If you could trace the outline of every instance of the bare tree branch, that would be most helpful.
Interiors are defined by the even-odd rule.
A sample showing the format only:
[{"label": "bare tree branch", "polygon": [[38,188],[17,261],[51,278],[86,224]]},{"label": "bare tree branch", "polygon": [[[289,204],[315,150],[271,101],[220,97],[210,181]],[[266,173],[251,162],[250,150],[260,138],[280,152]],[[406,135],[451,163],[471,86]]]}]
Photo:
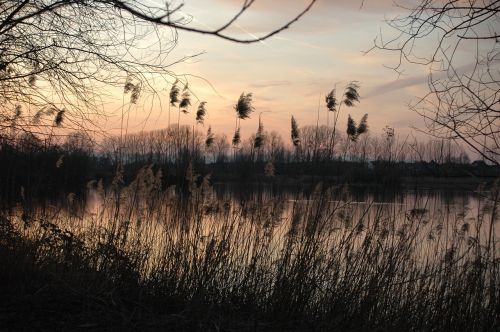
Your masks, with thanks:
[{"label": "bare tree branch", "polygon": [[[409,107],[422,116],[431,135],[439,138],[462,141],[484,159],[500,165],[500,70],[498,70],[500,63],[500,2],[488,0],[471,0],[467,1],[449,0],[426,0],[413,7],[401,7],[407,13],[386,22],[397,32],[397,36],[385,42],[381,34],[375,42],[374,48],[399,52],[399,61],[393,68],[398,71],[407,63],[429,66],[430,72],[428,84],[429,93]],[[463,54],[468,54],[472,64],[463,67]],[[470,49],[475,49],[475,54],[471,54]]]},{"label": "bare tree branch", "polygon": [[[172,1],[166,1],[163,8],[135,0],[6,0],[0,2],[0,129],[0,135],[7,135],[7,131],[22,128],[26,131],[53,133],[54,115],[65,114],[58,121],[58,125],[85,128],[96,114],[104,115],[109,113],[105,108],[108,98],[121,88],[124,93],[124,106],[137,102],[139,95],[152,94],[159,97],[159,92],[165,85],[170,86],[177,78],[172,66],[198,54],[178,59],[170,59],[170,53],[177,44],[179,30],[213,36],[237,43],[254,43],[267,39],[288,28],[310,10],[316,0],[310,0],[300,12],[286,23],[260,37],[249,39],[241,39],[224,33],[252,7],[256,0],[244,0],[241,9],[231,18],[214,30],[208,30],[192,27],[181,11],[183,4],[174,5]],[[130,90],[123,88],[127,83]]]},{"label": "bare tree branch", "polygon": [[185,31],[215,36],[232,42],[248,44],[263,41],[287,29],[296,22],[310,10],[317,0],[310,0],[308,5],[298,14],[293,18],[283,25],[260,37],[246,39],[233,37],[222,33],[225,30],[238,20],[242,14],[248,10],[254,3],[255,0],[246,0],[243,5],[242,9],[220,28],[213,30],[209,30],[191,27],[185,25],[178,21],[172,21],[171,18],[173,11],[166,11],[158,15],[152,15],[138,8],[132,6],[121,0],[113,0],[112,2],[119,8],[128,12],[135,16],[147,21]]}]

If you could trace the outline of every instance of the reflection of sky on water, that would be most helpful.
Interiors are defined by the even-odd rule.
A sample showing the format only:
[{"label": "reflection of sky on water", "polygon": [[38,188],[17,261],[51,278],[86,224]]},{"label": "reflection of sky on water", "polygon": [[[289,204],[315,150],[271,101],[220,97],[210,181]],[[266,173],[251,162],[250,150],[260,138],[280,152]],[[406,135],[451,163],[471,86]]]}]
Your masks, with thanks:
[{"label": "reflection of sky on water", "polygon": [[[356,190],[346,191],[339,188],[334,194],[328,198],[327,209],[331,211],[328,222],[331,228],[348,230],[358,226],[360,230],[373,229],[382,232],[386,231],[396,233],[417,230],[418,245],[425,249],[437,245],[446,247],[447,243],[458,236],[466,241],[479,233],[483,245],[487,239],[491,225],[493,225],[495,238],[500,237],[500,229],[491,223],[491,203],[488,192],[441,190],[410,190],[392,191]],[[217,213],[222,205],[231,206],[231,212],[241,214],[242,221],[250,225],[255,218],[273,218],[275,239],[278,243],[283,240],[293,218],[294,209],[308,209],[317,201],[311,194],[304,195],[293,191],[280,190],[274,193],[270,186],[240,187],[232,185],[219,185],[209,189],[203,207],[216,213],[204,215],[203,236],[207,236],[217,228]],[[95,212],[102,210],[102,205],[96,192],[90,192],[87,210]],[[164,212],[169,213],[169,204],[174,205],[178,199],[173,186],[168,195],[170,202]]]}]

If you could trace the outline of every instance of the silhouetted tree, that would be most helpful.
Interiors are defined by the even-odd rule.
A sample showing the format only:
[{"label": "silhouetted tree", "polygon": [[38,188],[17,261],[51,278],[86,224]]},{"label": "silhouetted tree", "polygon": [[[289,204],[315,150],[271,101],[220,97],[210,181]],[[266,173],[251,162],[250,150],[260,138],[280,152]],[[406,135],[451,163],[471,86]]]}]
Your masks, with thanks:
[{"label": "silhouetted tree", "polygon": [[[423,117],[429,134],[438,138],[462,141],[471,149],[487,160],[498,165],[500,161],[500,105],[499,101],[500,89],[500,73],[497,68],[500,60],[500,7],[498,1],[484,0],[457,1],[453,0],[428,0],[408,5],[407,3],[398,6],[405,11],[387,22],[395,30],[397,35],[388,39],[382,36],[376,41],[375,48],[399,52],[399,60],[393,68],[399,72],[405,63],[425,65],[430,71],[428,84],[429,92],[409,107]],[[458,63],[465,58],[457,55],[462,52],[468,55],[469,63]]]},{"label": "silhouetted tree", "polygon": [[[54,112],[65,110],[65,127],[86,127],[92,123],[90,115],[104,113],[102,97],[112,93],[113,88],[122,89],[128,77],[133,77],[139,83],[150,82],[141,86],[143,93],[158,93],[160,82],[169,82],[175,75],[170,66],[187,58],[172,59],[168,56],[177,43],[178,30],[208,35],[239,43],[252,43],[267,39],[286,29],[302,17],[317,0],[310,0],[301,12],[284,24],[258,37],[240,38],[229,34],[230,28],[255,4],[254,0],[244,1],[241,9],[215,29],[198,28],[192,25],[189,16],[182,12],[183,4],[175,5],[173,1],[166,1],[161,7],[149,1],[123,0],[6,0],[0,2],[0,129],[15,128],[24,131],[33,131],[43,135],[43,128],[53,130]],[[131,101],[137,100],[132,88]],[[144,56],[143,49],[148,49],[149,54]]]}]

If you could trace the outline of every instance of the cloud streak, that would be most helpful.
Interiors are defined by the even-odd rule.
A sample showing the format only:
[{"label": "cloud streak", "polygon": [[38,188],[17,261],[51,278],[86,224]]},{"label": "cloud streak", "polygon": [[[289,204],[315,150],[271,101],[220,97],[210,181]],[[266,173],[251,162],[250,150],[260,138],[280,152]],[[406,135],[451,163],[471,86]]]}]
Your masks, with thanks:
[{"label": "cloud streak", "polygon": [[[385,84],[380,85],[369,92],[363,97],[367,98],[377,96],[393,92],[399,90],[414,86],[428,84],[430,78],[429,75],[421,75],[408,78],[395,80]],[[469,63],[469,64],[455,68],[455,73],[460,76],[465,74],[473,70],[476,65],[475,63]],[[449,74],[445,71],[441,71],[432,73],[432,80],[439,80],[447,78]]]},{"label": "cloud streak", "polygon": [[278,80],[276,81],[266,81],[254,83],[250,84],[250,87],[255,88],[266,88],[271,87],[286,86],[290,86],[291,84],[291,82],[287,80]]}]

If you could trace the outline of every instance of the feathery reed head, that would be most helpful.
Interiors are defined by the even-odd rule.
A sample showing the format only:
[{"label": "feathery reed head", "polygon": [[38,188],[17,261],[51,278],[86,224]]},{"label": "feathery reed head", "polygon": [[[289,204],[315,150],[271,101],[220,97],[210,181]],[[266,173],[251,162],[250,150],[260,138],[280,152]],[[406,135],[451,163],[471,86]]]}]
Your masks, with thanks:
[{"label": "feathery reed head", "polygon": [[126,94],[130,92],[134,88],[134,84],[130,81],[132,81],[132,77],[129,75],[128,74],[124,85],[124,94]]},{"label": "feathery reed head", "polygon": [[232,140],[232,145],[236,147],[237,146],[241,143],[240,129],[239,126],[236,130]]},{"label": "feathery reed head", "polygon": [[258,128],[254,141],[254,148],[258,148],[257,149],[263,146],[265,139],[264,133],[263,130],[263,121],[262,123],[260,116],[259,118],[259,124]]},{"label": "feathery reed head", "polygon": [[209,148],[213,146],[214,140],[214,134],[212,133],[211,126],[209,126],[207,133],[206,139],[205,142],[206,148]]},{"label": "feathery reed head", "polygon": [[355,81],[349,83],[346,87],[344,94],[344,102],[347,106],[351,107],[354,106],[354,102],[359,102],[360,96],[358,90],[360,88],[359,84]]},{"label": "feathery reed head", "polygon": [[176,105],[179,101],[179,95],[180,91],[177,85],[179,81],[176,78],[176,80],[173,84],[170,90],[169,96],[170,100],[170,104],[173,106],[177,106]]},{"label": "feathery reed head", "polygon": [[254,110],[254,108],[252,104],[252,93],[247,93],[249,94],[242,93],[239,98],[237,103],[235,107],[235,110],[239,119],[245,119],[250,117],[250,115]]},{"label": "feathery reed head", "polygon": [[184,114],[186,114],[188,113],[187,109],[191,104],[191,99],[188,87],[188,85],[186,84],[183,90],[180,103],[179,102],[179,107]]},{"label": "feathery reed head", "polygon": [[336,111],[337,104],[336,93],[336,89],[332,89],[325,97],[325,100],[327,108],[329,111],[334,112]]},{"label": "feathery reed head", "polygon": [[346,130],[348,136],[352,141],[356,141],[357,140],[356,129],[356,123],[349,114],[348,116],[347,128],[347,132]]},{"label": "feathery reed head", "polygon": [[291,137],[293,145],[296,147],[300,144],[300,134],[299,130],[298,125],[294,117],[292,115],[291,120]]},{"label": "feathery reed head", "polygon": [[350,141],[356,142],[360,135],[366,133],[368,130],[368,125],[367,120],[368,114],[365,114],[362,118],[358,126],[356,123],[349,114],[349,117],[348,115],[347,132],[348,138],[352,140]]},{"label": "feathery reed head", "polygon": [[131,92],[130,101],[130,103],[135,104],[136,104],[139,98],[141,90],[141,84],[140,82],[136,83],[132,82],[134,80],[134,76],[128,75],[124,86],[124,94]]},{"label": "feathery reed head", "polygon": [[62,123],[64,119],[65,109],[61,109],[60,111],[59,109],[54,120],[54,122],[56,126],[60,126]]},{"label": "feathery reed head", "polygon": [[207,110],[206,109],[206,102],[204,101],[199,104],[196,115],[196,121],[199,123],[203,124],[205,115],[206,115]]},{"label": "feathery reed head", "polygon": [[130,97],[130,101],[132,104],[136,104],[139,98],[141,90],[141,88],[140,84],[135,84],[133,88],[132,89],[131,95]]},{"label": "feathery reed head", "polygon": [[362,118],[357,128],[357,134],[358,136],[362,134],[367,132],[368,130],[368,125],[367,120],[368,114],[365,114]]}]

